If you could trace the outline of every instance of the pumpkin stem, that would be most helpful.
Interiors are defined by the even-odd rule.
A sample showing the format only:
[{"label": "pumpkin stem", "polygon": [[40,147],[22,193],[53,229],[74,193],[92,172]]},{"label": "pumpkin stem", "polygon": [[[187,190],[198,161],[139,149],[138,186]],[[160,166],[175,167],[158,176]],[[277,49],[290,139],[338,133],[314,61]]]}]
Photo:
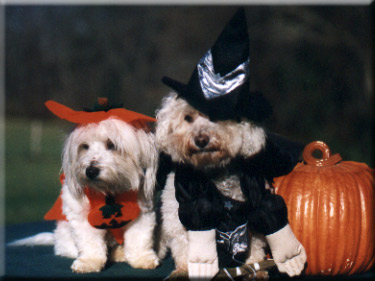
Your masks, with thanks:
[{"label": "pumpkin stem", "polygon": [[[304,149],[303,154],[303,158],[304,160],[308,165],[321,166],[335,165],[336,164],[342,160],[342,158],[339,154],[335,154],[331,156],[331,153],[329,148],[327,144],[322,141],[314,141],[307,145]],[[316,151],[320,151],[322,154],[322,158],[317,158],[312,154]]]},{"label": "pumpkin stem", "polygon": [[107,107],[108,105],[108,98],[104,97],[98,97],[98,104],[103,107]]}]

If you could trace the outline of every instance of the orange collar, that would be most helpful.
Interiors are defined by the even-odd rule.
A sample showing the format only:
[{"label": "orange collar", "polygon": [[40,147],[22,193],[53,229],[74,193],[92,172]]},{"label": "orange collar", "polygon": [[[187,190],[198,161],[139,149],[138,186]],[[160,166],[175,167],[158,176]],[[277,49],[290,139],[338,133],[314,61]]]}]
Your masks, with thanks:
[{"label": "orange collar", "polygon": [[[88,221],[93,227],[110,231],[119,244],[124,243],[124,226],[129,222],[137,218],[140,213],[140,209],[137,203],[137,192],[133,191],[125,192],[114,196],[108,195],[98,192],[91,188],[85,187],[84,191],[90,203],[90,210],[88,216]],[[68,220],[62,211],[62,206],[61,191],[60,195],[51,209],[47,213],[44,218],[46,220]],[[62,175],[59,180],[63,182],[64,176]]]}]

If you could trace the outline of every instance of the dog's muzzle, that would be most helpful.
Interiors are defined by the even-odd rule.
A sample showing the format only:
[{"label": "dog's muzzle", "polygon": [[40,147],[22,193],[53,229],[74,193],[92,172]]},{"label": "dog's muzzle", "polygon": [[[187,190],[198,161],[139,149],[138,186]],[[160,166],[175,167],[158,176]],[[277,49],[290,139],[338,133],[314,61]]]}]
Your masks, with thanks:
[{"label": "dog's muzzle", "polygon": [[205,148],[208,144],[210,140],[209,136],[206,134],[200,134],[195,137],[194,138],[194,142],[197,147],[201,149]]},{"label": "dog's muzzle", "polygon": [[95,166],[92,164],[87,168],[86,169],[86,175],[88,179],[93,180],[97,179],[98,176],[100,172],[100,169]]}]

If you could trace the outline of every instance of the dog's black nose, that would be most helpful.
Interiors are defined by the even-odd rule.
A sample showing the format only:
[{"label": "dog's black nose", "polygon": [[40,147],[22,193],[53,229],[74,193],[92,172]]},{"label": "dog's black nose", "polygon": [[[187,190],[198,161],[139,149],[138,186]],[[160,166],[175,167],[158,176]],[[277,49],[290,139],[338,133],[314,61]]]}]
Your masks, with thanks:
[{"label": "dog's black nose", "polygon": [[96,179],[100,172],[100,169],[94,166],[90,165],[86,170],[86,176],[91,180],[92,180]]},{"label": "dog's black nose", "polygon": [[200,134],[194,138],[194,141],[197,147],[202,148],[206,147],[210,140],[208,135],[204,134]]}]

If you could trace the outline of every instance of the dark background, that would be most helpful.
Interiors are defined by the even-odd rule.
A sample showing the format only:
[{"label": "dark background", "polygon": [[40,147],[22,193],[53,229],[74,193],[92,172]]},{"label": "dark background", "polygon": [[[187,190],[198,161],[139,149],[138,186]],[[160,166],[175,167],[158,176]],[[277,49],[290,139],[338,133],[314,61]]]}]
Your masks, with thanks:
[{"label": "dark background", "polygon": [[[76,109],[92,106],[98,96],[108,95],[113,102],[122,102],[126,108],[151,115],[159,105],[161,99],[169,90],[159,81],[164,74],[186,83],[196,63],[214,41],[237,7],[229,6],[190,6],[186,7],[154,6],[7,6],[6,11],[6,116],[17,116],[51,118],[43,104],[47,99],[53,99]],[[274,115],[266,124],[268,128],[306,142],[321,139],[346,158],[371,163],[371,138],[373,92],[372,73],[371,6],[246,6],[251,47],[251,90],[261,90],[274,107]]]},{"label": "dark background", "polygon": [[[51,114],[43,105],[46,100],[52,99],[77,110],[92,106],[98,96],[108,96],[111,103],[123,103],[125,108],[153,116],[162,99],[170,90],[159,81],[165,74],[182,82],[187,82],[197,62],[212,45],[220,32],[236,10],[236,6],[131,6],[127,5],[105,6],[94,5],[86,6],[7,6],[5,10],[6,125],[7,129],[6,156],[7,174],[6,191],[11,191],[24,188],[21,183],[12,180],[23,172],[8,168],[9,161],[15,161],[14,153],[20,150],[15,139],[28,138],[28,133],[21,126],[18,133],[11,137],[13,124],[25,124],[37,119],[45,127],[53,121],[58,128],[66,124]],[[273,106],[275,112],[264,124],[268,129],[306,143],[316,140],[326,141],[333,153],[340,153],[344,160],[363,162],[374,167],[372,130],[373,126],[373,15],[371,6],[341,6],[245,6],[250,38],[250,77],[251,90],[261,90]],[[31,167],[45,158],[25,152],[27,148],[22,148],[26,158],[19,160]],[[58,194],[58,167],[51,176],[55,179],[55,194]],[[47,179],[38,169],[30,172],[34,178]],[[50,146],[60,154],[62,141],[56,145]],[[20,200],[15,195],[7,208]]]}]

